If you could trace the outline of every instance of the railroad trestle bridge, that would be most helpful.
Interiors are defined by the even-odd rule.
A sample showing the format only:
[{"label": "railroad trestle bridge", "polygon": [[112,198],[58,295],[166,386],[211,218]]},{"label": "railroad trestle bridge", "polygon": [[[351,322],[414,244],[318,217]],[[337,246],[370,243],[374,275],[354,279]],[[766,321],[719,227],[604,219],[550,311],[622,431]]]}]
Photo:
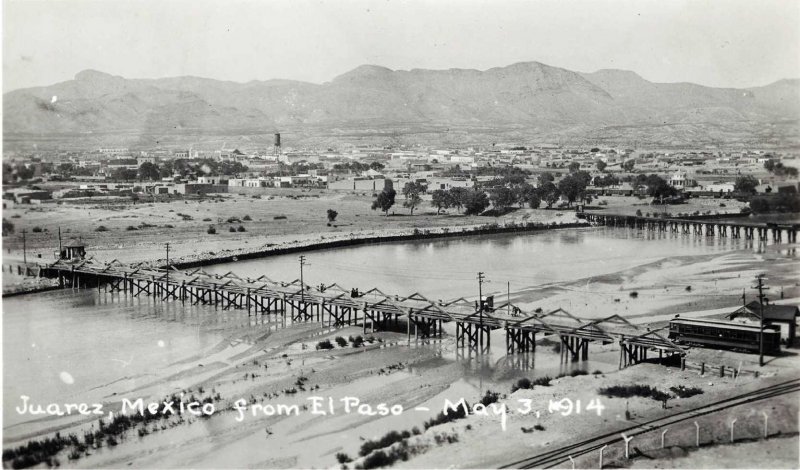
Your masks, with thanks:
[{"label": "railroad trestle bridge", "polygon": [[418,293],[405,296],[387,294],[376,288],[363,291],[344,288],[337,284],[311,286],[300,281],[282,282],[263,276],[254,279],[242,278],[231,272],[222,275],[208,273],[199,268],[190,270],[165,269],[123,264],[117,261],[101,264],[91,259],[73,263],[62,259],[50,264],[31,264],[9,268],[30,275],[57,279],[61,288],[96,288],[101,292],[117,292],[132,296],[148,295],[163,301],[210,305],[224,310],[233,309],[247,310],[248,315],[273,315],[296,322],[318,322],[331,327],[361,324],[364,332],[399,327],[401,319],[405,321],[407,340],[442,337],[444,323],[455,323],[457,347],[480,353],[489,352],[492,330],[504,329],[507,354],[535,352],[537,333],[559,339],[562,362],[588,360],[589,343],[620,343],[620,368],[646,360],[648,351],[658,351],[659,356],[685,355],[686,349],[670,341],[657,330],[651,331],[632,324],[618,315],[596,320],[581,319],[562,309],[546,312],[528,312],[509,302],[482,309],[475,302],[462,297],[451,301],[434,301]]},{"label": "railroad trestle bridge", "polygon": [[773,242],[782,242],[785,233],[786,241],[790,243],[797,243],[797,234],[800,229],[800,224],[788,223],[767,223],[728,221],[722,221],[711,219],[662,218],[585,212],[580,215],[583,219],[595,224],[613,227],[634,228],[650,231],[690,234],[713,237],[713,236],[728,237],[735,239],[743,238],[749,240],[767,241],[771,238]]}]

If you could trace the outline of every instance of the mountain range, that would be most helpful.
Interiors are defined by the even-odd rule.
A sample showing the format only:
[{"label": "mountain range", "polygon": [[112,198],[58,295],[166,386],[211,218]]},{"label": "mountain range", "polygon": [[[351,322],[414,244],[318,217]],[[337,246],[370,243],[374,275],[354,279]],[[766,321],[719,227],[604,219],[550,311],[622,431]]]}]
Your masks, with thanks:
[{"label": "mountain range", "polygon": [[372,65],[360,66],[323,84],[284,80],[255,81],[240,83],[192,77],[153,79],[128,79],[91,70],[78,73],[74,79],[49,86],[15,90],[3,95],[4,140],[8,143],[42,140],[76,140],[141,142],[215,139],[248,135],[256,142],[267,141],[272,132],[295,133],[298,141],[321,143],[319,137],[404,141],[424,138],[450,142],[474,142],[482,139],[575,142],[638,142],[653,145],[793,145],[800,142],[800,79],[781,80],[766,86],[742,89],[709,87],[688,83],[653,83],[630,71],[614,70],[580,73],[535,62],[526,62],[482,71],[465,69],[400,71]]}]

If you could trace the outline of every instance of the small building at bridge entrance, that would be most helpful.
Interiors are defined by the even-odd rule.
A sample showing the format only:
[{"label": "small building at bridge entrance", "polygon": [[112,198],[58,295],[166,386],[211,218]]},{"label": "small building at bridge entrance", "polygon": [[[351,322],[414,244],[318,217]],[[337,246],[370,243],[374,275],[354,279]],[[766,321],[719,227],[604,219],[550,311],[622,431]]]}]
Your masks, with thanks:
[{"label": "small building at bridge entrance", "polygon": [[[787,347],[792,347],[794,343],[796,332],[796,321],[800,310],[797,306],[787,305],[764,304],[763,308],[765,325],[772,325],[780,327],[781,335],[781,340],[785,342]],[[726,319],[742,323],[755,324],[760,322],[761,304],[757,301],[753,301],[724,316]]]},{"label": "small building at bridge entrance", "polygon": [[80,260],[84,258],[86,254],[85,245],[81,242],[74,240],[63,246],[60,253],[59,258],[63,260]]}]

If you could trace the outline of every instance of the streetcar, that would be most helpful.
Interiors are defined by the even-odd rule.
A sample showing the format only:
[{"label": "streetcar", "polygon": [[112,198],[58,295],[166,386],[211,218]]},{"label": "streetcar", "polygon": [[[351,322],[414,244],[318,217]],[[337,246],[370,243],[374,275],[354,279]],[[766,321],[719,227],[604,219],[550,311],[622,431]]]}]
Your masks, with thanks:
[{"label": "streetcar", "polygon": [[[759,325],[755,325],[720,321],[688,319],[677,318],[670,321],[669,328],[669,339],[679,344],[683,344],[710,348],[739,350],[749,352],[759,352]],[[763,348],[765,353],[777,353],[780,348],[780,331],[771,325],[765,325],[764,332]]]}]

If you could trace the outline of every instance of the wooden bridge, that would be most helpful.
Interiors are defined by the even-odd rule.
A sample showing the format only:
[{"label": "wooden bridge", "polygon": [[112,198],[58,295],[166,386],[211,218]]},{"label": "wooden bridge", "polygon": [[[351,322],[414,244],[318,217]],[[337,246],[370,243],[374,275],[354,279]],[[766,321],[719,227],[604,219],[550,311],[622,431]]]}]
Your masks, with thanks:
[{"label": "wooden bridge", "polygon": [[151,268],[114,262],[102,264],[89,260],[73,263],[61,260],[51,264],[29,264],[24,267],[12,266],[3,269],[23,271],[30,275],[57,279],[61,288],[96,288],[102,292],[117,292],[132,296],[148,295],[164,301],[212,305],[217,308],[246,310],[249,315],[276,315],[295,322],[319,322],[330,327],[360,324],[365,332],[399,326],[400,319],[405,320],[408,341],[419,338],[442,337],[444,323],[455,323],[457,346],[481,353],[489,351],[492,330],[505,330],[506,351],[509,355],[535,351],[537,333],[555,336],[560,340],[562,361],[588,360],[589,343],[620,343],[620,368],[644,360],[648,350],[658,351],[660,355],[685,355],[685,350],[655,331],[644,330],[616,315],[598,320],[580,319],[561,309],[546,313],[525,312],[511,303],[498,304],[492,308],[479,308],[476,302],[461,298],[449,302],[433,301],[418,293],[405,296],[387,294],[375,288],[364,291],[343,288],[337,284],[314,286],[303,284],[298,280],[283,283],[263,276],[254,279],[242,278],[231,272],[222,275],[210,274],[201,269],[185,270]]},{"label": "wooden bridge", "polygon": [[787,243],[793,243],[797,242],[797,234],[800,229],[800,224],[790,223],[768,223],[719,221],[711,219],[654,218],[650,217],[594,213],[586,212],[580,216],[591,223],[605,226],[638,228],[644,230],[710,236],[729,237],[735,239],[743,238],[749,240],[769,241],[770,235],[773,242],[781,242],[785,233]]}]

